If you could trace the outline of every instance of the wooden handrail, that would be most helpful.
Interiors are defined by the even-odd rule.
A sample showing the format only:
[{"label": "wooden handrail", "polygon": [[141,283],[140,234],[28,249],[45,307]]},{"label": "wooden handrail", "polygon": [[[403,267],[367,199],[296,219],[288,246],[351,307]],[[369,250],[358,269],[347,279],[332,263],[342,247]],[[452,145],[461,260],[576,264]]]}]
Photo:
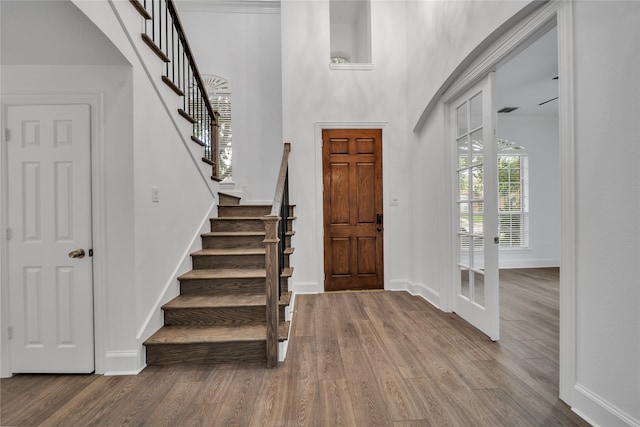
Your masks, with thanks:
[{"label": "wooden handrail", "polygon": [[288,216],[288,159],[290,151],[290,144],[285,142],[282,159],[271,212],[268,216],[263,217],[265,228],[265,238],[264,242],[265,248],[266,278],[266,319],[267,325],[266,348],[267,368],[275,368],[278,362],[279,324],[279,307],[281,274],[283,269],[283,254]]},{"label": "wooden handrail", "polygon": [[194,79],[203,96],[203,100],[210,117],[215,121],[215,116],[214,111],[207,96],[206,97],[207,92],[196,62],[192,52],[180,19],[174,4],[174,0],[167,0],[167,7],[172,17],[173,23],[184,50],[184,54],[188,58],[190,67],[193,71]]}]

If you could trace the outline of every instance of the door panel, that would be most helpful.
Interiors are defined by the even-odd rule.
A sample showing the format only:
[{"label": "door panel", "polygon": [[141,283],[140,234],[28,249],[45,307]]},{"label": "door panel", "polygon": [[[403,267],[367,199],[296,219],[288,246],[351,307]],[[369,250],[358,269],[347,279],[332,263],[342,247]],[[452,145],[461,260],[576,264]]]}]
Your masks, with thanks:
[{"label": "door panel", "polygon": [[453,224],[459,224],[454,238],[456,251],[454,311],[494,340],[499,340],[498,244],[495,240],[498,234],[497,189],[497,156],[495,146],[495,118],[492,103],[492,86],[493,72],[485,79],[454,102],[451,106],[452,128],[455,157],[454,168],[456,172],[454,179],[455,220]]},{"label": "door panel", "polygon": [[89,256],[70,258],[74,250],[83,249],[86,255],[91,247],[90,117],[88,105],[32,105],[28,106],[8,106],[7,111],[7,125],[10,137],[7,143],[9,194],[9,212],[8,225],[11,231],[9,243],[9,274],[10,318],[13,335],[11,342],[11,370],[15,373],[86,373],[94,371],[93,304],[92,264]]},{"label": "door panel", "polygon": [[325,290],[368,289],[384,289],[383,268],[382,179],[382,130],[346,129],[325,130],[323,132],[323,178],[325,286]]}]

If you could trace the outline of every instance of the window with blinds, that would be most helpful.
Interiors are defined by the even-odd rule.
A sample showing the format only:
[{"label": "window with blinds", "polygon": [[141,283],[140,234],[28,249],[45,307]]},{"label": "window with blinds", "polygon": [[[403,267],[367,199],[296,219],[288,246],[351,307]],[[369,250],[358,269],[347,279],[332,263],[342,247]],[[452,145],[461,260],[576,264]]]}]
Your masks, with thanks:
[{"label": "window with blinds", "polygon": [[218,151],[219,178],[224,182],[228,182],[232,181],[232,133],[231,110],[231,98],[230,93],[211,93],[209,97],[212,108],[219,113],[218,122],[219,128]]},{"label": "window with blinds", "polygon": [[208,98],[213,109],[219,113],[218,122],[218,147],[217,160],[219,171],[218,177],[224,182],[232,182],[232,125],[231,102],[231,92],[228,80],[216,75],[203,75],[203,79]]},{"label": "window with blinds", "polygon": [[499,240],[501,249],[516,249],[529,248],[529,226],[528,176],[528,156],[521,154],[498,154],[498,202],[499,224]]}]

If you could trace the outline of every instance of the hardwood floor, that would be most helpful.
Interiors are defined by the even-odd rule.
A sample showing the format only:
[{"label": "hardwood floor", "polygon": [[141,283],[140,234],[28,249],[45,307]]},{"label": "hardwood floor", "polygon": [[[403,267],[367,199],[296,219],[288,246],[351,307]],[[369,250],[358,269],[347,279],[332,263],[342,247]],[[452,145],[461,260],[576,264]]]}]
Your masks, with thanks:
[{"label": "hardwood floor", "polygon": [[558,399],[558,269],[501,271],[502,340],[496,344],[453,314],[442,313],[420,298],[401,292],[332,293],[297,296],[295,316],[287,361],[274,370],[266,370],[262,364],[170,367],[149,367],[138,376],[112,377],[93,375],[22,375],[0,380],[0,425],[7,426],[142,426],[403,426],[589,426]]}]

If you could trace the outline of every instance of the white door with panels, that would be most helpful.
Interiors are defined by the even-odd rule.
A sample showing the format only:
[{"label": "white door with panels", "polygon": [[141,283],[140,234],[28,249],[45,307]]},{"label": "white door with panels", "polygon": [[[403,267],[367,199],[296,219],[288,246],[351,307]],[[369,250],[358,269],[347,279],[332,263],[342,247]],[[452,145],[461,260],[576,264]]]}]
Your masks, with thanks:
[{"label": "white door with panels", "polygon": [[453,136],[450,142],[454,147],[454,194],[455,206],[454,210],[456,230],[454,238],[455,256],[455,293],[452,310],[494,340],[499,340],[498,214],[497,195],[497,156],[495,139],[495,115],[492,103],[492,82],[494,73],[490,73],[485,79],[450,104]]},{"label": "white door with panels", "polygon": [[6,134],[8,182],[8,237],[10,344],[11,372],[16,373],[89,373],[94,371],[93,289],[91,247],[91,155],[90,107],[86,105],[19,105],[6,107]]}]

